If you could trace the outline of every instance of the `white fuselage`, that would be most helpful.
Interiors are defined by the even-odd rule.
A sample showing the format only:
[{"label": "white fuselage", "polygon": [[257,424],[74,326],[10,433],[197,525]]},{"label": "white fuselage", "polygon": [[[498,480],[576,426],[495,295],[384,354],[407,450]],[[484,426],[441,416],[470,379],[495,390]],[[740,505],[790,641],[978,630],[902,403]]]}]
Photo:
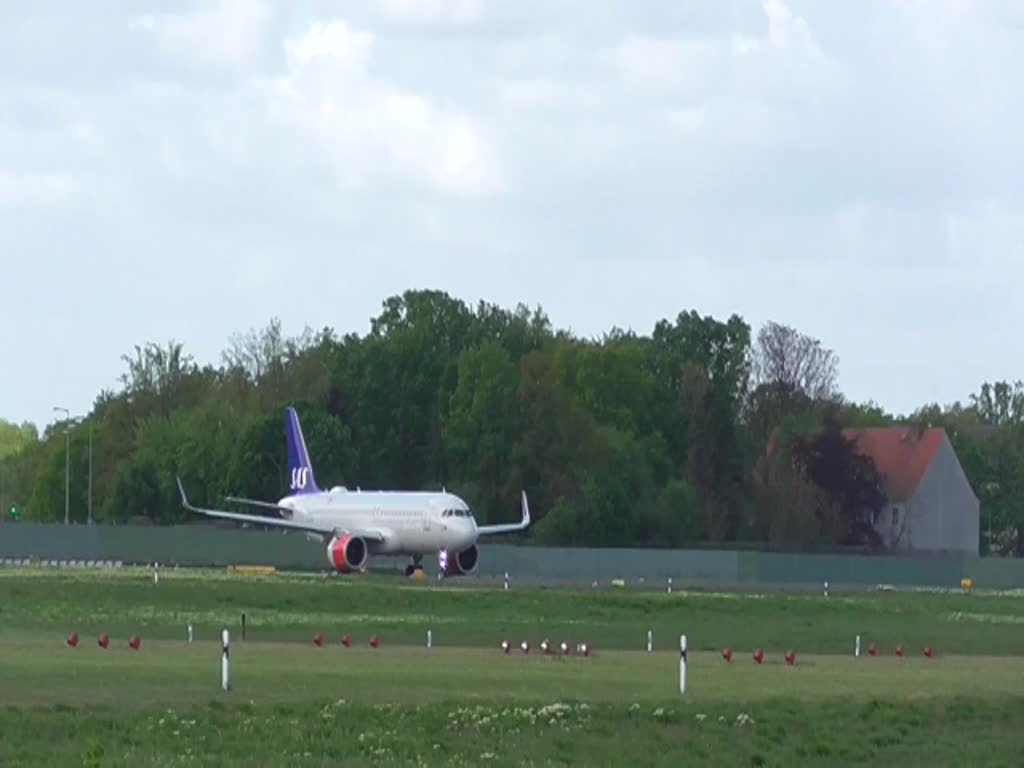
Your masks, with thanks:
[{"label": "white fuselage", "polygon": [[279,505],[292,510],[291,520],[327,522],[338,529],[373,530],[383,534],[384,542],[368,542],[372,553],[413,555],[444,550],[458,552],[476,543],[478,536],[476,523],[467,504],[456,495],[445,492],[409,492],[352,490],[337,487],[327,491],[287,496],[278,501]]}]

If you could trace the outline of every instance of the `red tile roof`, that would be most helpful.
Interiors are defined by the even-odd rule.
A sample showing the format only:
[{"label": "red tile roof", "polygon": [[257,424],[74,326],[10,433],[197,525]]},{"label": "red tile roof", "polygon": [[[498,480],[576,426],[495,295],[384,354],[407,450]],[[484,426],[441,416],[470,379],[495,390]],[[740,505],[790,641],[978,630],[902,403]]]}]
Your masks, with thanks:
[{"label": "red tile roof", "polygon": [[870,456],[881,474],[885,477],[886,492],[890,499],[896,501],[905,501],[913,495],[944,438],[945,432],[940,428],[926,429],[922,432],[913,427],[882,427],[884,428],[844,429],[843,434],[846,438],[855,440],[859,453]]}]

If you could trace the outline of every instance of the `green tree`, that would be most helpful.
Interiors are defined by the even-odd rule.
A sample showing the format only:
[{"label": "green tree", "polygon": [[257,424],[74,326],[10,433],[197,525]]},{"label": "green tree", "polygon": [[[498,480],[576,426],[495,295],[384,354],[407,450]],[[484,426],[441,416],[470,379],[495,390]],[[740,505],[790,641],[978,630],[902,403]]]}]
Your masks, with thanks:
[{"label": "green tree", "polygon": [[[903,424],[945,426],[982,504],[983,528],[995,551],[1024,554],[1024,438],[1021,434],[1024,386],[986,382],[967,404],[927,405],[904,417],[888,414],[875,403],[848,403],[838,389],[838,357],[812,337],[778,323],[764,325],[752,343],[750,327],[737,314],[722,320],[687,310],[657,323],[649,335],[614,328],[597,339],[584,339],[554,328],[542,308],[467,305],[441,291],[423,290],[387,297],[365,335],[308,329],[289,337],[276,317],[266,327],[230,337],[219,366],[199,366],[178,342],[135,345],[117,389],[100,391],[87,418],[93,437],[93,514],[102,521],[193,522],[181,507],[173,477],[180,474],[197,501],[219,505],[227,494],[275,499],[286,492],[283,407],[298,407],[321,487],[450,488],[466,497],[484,523],[510,520],[520,488],[528,490],[536,524],[525,538],[558,544],[682,546],[698,542],[726,543],[753,538],[776,548],[820,550],[870,539],[864,516],[875,502],[872,473],[837,437],[840,427]],[[0,421],[0,501],[16,500],[29,519],[60,520],[64,515],[64,431],[58,423],[42,433]],[[71,433],[71,519],[84,521],[88,480],[88,431],[79,425]],[[786,448],[771,451],[776,434],[782,434]]]},{"label": "green tree", "polygon": [[39,437],[37,428],[31,422],[24,422],[20,426],[0,418],[0,461],[19,453],[29,445],[38,441]]},{"label": "green tree", "polygon": [[[882,542],[872,523],[874,516],[880,512],[886,501],[882,479],[871,457],[858,452],[854,441],[842,435],[842,426],[833,415],[829,413],[821,431],[811,436],[798,435],[793,439],[792,456],[804,477],[827,494],[830,516],[832,504],[837,505],[842,521],[842,535],[839,543],[844,545],[879,547]],[[819,518],[826,513],[819,511]]]},{"label": "green tree", "polygon": [[519,433],[519,418],[516,394],[519,379],[517,369],[506,350],[497,341],[487,341],[478,346],[465,350],[459,357],[457,383],[452,399],[447,426],[447,440],[451,476],[473,482],[473,500],[479,519],[489,522],[505,519],[505,512],[518,495],[517,490],[522,478],[512,460]]},{"label": "green tree", "polygon": [[697,494],[701,537],[713,541],[734,540],[743,528],[747,511],[749,480],[746,470],[747,451],[738,431],[740,412],[748,390],[750,375],[750,328],[737,315],[724,322],[692,312],[680,313],[673,325],[663,320],[656,325],[653,337],[654,369],[661,385],[659,403],[666,420],[665,437],[682,473]]},{"label": "green tree", "polygon": [[996,426],[1018,425],[1024,422],[1024,382],[1018,381],[1012,384],[1005,381],[999,381],[991,384],[986,382],[982,386],[979,393],[971,396],[972,405],[981,423]]}]

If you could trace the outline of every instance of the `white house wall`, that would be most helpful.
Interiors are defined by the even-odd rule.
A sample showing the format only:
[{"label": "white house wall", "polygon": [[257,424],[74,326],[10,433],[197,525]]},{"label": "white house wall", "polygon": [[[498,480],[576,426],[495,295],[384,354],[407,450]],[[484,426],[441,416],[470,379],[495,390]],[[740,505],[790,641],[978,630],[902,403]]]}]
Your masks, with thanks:
[{"label": "white house wall", "polygon": [[944,436],[914,495],[907,503],[908,524],[904,547],[914,550],[965,552],[974,555],[978,554],[980,505],[959,462],[948,436]]}]

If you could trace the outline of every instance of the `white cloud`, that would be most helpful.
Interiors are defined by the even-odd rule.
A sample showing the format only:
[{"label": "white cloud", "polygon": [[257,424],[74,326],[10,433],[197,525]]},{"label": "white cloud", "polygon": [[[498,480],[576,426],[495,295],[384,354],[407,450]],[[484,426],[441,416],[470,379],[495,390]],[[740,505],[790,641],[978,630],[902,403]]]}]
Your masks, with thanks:
[{"label": "white cloud", "polygon": [[288,55],[288,71],[268,84],[268,112],[292,137],[312,139],[316,165],[326,159],[333,167],[342,186],[358,189],[396,183],[404,177],[441,193],[464,195],[490,194],[499,189],[500,180],[495,159],[473,117],[458,111],[438,109],[421,96],[372,77],[369,66],[373,51],[373,36],[350,28],[343,20],[315,24],[306,34],[285,44]]},{"label": "white cloud", "polygon": [[264,33],[271,18],[271,8],[266,0],[216,0],[205,4],[196,10],[174,13],[144,14],[132,20],[132,26],[151,35],[160,52],[189,67],[239,74],[243,73],[257,61],[262,50]]},{"label": "white cloud", "polygon": [[947,218],[948,255],[943,265],[951,283],[979,285],[986,290],[1005,291],[1006,264],[1010,264],[1021,270],[1024,265],[1024,204],[1018,203],[1017,208],[1008,208],[1001,203],[990,200],[980,200],[966,209],[953,212]]},{"label": "white cloud", "polygon": [[691,37],[681,34],[658,36],[628,34],[612,53],[613,66],[629,94],[643,94],[652,105],[662,104],[667,121],[677,132],[672,135],[705,152],[711,148],[726,152],[742,146],[799,145],[822,132],[822,121],[839,100],[848,98],[854,81],[845,64],[823,52],[807,22],[779,0],[767,0],[763,5],[766,23],[763,35],[738,34]]},{"label": "white cloud", "polygon": [[57,205],[64,205],[70,202],[74,189],[74,180],[66,174],[53,173],[24,174],[5,172],[0,168],[0,209],[33,208],[39,207],[46,208]]},{"label": "white cloud", "polygon": [[629,34],[617,48],[616,53],[621,76],[628,87],[639,87],[668,88],[680,91],[683,97],[698,95],[712,86],[706,76],[707,69],[721,70],[725,52],[723,40],[691,40],[671,38],[655,38],[641,35]]},{"label": "white cloud", "polygon": [[807,23],[802,17],[795,15],[787,5],[781,0],[764,0],[763,7],[768,19],[768,27],[769,39],[772,45],[778,48],[793,48],[808,51],[820,56],[821,52],[813,35]]},{"label": "white cloud", "polygon": [[296,40],[290,39],[285,41],[284,46],[290,65],[293,69],[304,66],[317,59],[328,59],[342,70],[364,71],[371,49],[373,36],[365,32],[352,31],[344,21],[315,22],[305,35]]},{"label": "white cloud", "polygon": [[483,14],[482,0],[378,0],[381,8],[385,15],[398,21],[420,23],[468,24],[480,20]]},{"label": "white cloud", "polygon": [[[684,4],[627,0],[479,1],[184,0],[172,14],[161,0],[100,0],[58,12],[46,4],[0,4],[0,250],[32,256],[4,263],[6,312],[32,314],[43,284],[61,313],[47,318],[30,343],[11,330],[0,330],[0,344],[12,358],[38,359],[41,386],[0,378],[1,417],[47,419],[54,399],[88,405],[97,388],[115,381],[120,354],[145,339],[182,338],[199,358],[215,360],[228,335],[279,314],[287,324],[363,329],[385,295],[423,284],[502,302],[541,303],[557,322],[591,335],[618,324],[643,330],[683,309],[791,322],[839,349],[846,392],[905,411],[923,400],[963,398],[985,378],[1021,376],[992,331],[1024,322],[1013,288],[1024,278],[1022,100],[1015,73],[1024,69],[1024,28],[1018,0],[823,3],[806,0],[696,0]],[[70,379],[55,365],[70,347],[66,364],[91,373]]]}]

